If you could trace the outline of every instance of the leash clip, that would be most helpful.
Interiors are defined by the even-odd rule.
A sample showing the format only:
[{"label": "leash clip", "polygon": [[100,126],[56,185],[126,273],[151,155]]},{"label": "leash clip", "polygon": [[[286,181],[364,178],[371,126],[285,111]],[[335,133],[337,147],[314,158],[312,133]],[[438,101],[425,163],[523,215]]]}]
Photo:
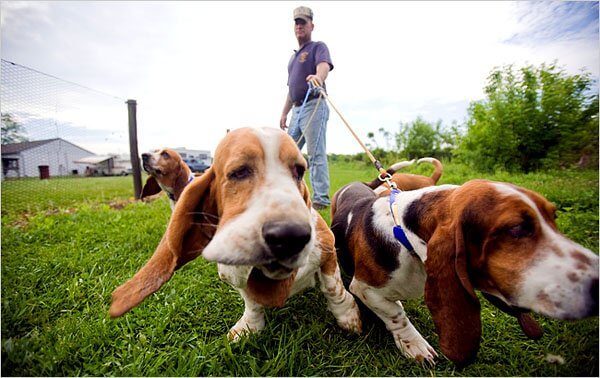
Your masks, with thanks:
[{"label": "leash clip", "polygon": [[377,177],[379,181],[384,182],[392,189],[393,189],[397,190],[397,186],[396,183],[391,180],[392,176],[388,173],[386,171],[385,176],[382,174],[381,174]]}]

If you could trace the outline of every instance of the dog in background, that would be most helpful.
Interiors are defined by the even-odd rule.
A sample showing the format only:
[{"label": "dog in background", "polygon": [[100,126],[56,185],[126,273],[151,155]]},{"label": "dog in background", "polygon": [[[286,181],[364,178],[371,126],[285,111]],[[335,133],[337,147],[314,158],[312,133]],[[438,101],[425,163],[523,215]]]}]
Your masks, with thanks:
[{"label": "dog in background", "polygon": [[[443,172],[443,164],[438,160],[431,157],[426,157],[418,160],[417,164],[428,162],[434,166],[434,171],[430,177],[421,175],[402,173],[398,172],[399,170],[412,165],[415,163],[415,159],[407,161],[398,162],[389,167],[386,171],[391,177],[391,180],[396,184],[398,189],[402,191],[408,191],[436,185],[440,178]],[[370,182],[364,184],[372,190],[377,195],[389,195],[390,192],[386,185],[381,185],[385,182],[378,177]],[[331,210],[332,215],[336,212],[335,201],[332,201]]]},{"label": "dog in background", "polygon": [[[436,185],[443,173],[443,164],[438,160],[431,157],[425,157],[416,161],[418,165],[424,162],[432,163],[434,170],[430,177],[420,175],[396,172],[399,170],[414,164],[416,160],[405,161],[396,163],[387,169],[387,173],[391,175],[391,179],[397,186],[399,190],[408,191]],[[374,190],[376,194],[380,194],[387,190],[386,186],[382,186],[382,181],[376,178],[372,181],[365,184],[373,190]]]},{"label": "dog in background", "polygon": [[[400,301],[425,295],[425,302],[432,315],[443,353],[458,365],[464,365],[476,357],[481,337],[480,304],[474,290],[479,290],[495,305],[517,317],[524,332],[529,336],[535,336],[537,324],[526,312],[530,310],[552,318],[572,320],[598,315],[598,255],[560,234],[555,223],[555,207],[538,193],[510,184],[479,180],[472,180],[460,186],[452,185],[436,186],[398,193],[394,202],[390,205],[390,196],[377,196],[370,188],[359,182],[347,185],[334,194],[332,205],[332,227],[340,264],[353,277],[349,289],[384,322],[402,353],[419,361],[432,361],[437,354],[410,322]],[[391,208],[398,216],[393,219]],[[398,236],[398,227],[404,231]]]},{"label": "dog in background", "polygon": [[312,208],[309,191],[303,179],[307,163],[292,138],[278,128],[251,129],[243,128],[228,133],[216,149],[212,167],[185,187],[176,205],[165,233],[152,257],[132,278],[114,291],[109,312],[112,317],[121,316],[156,291],[172,277],[176,269],[199,256],[218,263],[219,277],[233,286],[240,294],[245,304],[244,314],[230,330],[228,336],[235,341],[245,333],[258,332],[265,327],[264,308],[282,306],[290,296],[316,284],[317,278],[328,306],[341,328],[354,332],[361,332],[360,313],[353,297],[343,286],[336,257],[333,234],[317,211]]},{"label": "dog in background", "polygon": [[142,158],[143,168],[149,175],[142,191],[140,199],[144,199],[163,191],[167,194],[170,202],[171,210],[173,210],[177,201],[180,197],[183,190],[194,178],[195,176],[187,165],[176,151],[168,148],[163,148],[150,153],[143,153]]}]

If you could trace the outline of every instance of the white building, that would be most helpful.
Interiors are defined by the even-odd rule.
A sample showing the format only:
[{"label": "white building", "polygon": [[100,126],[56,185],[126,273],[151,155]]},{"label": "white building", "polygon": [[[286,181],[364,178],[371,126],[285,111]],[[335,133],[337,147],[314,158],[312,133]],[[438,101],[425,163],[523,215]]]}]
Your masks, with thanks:
[{"label": "white building", "polygon": [[53,138],[55,139],[42,140],[10,144],[5,144],[1,146],[2,167],[2,178],[15,177],[46,177],[74,175],[83,175],[85,171],[86,166],[74,162],[86,156],[94,155],[95,154],[61,138]]},{"label": "white building", "polygon": [[212,159],[211,154],[209,150],[191,150],[184,147],[172,148],[177,152],[178,152],[185,161],[189,161],[193,163],[202,163],[208,166],[212,166]]},{"label": "white building", "polygon": [[111,154],[113,155],[95,155],[89,156],[76,160],[75,163],[82,165],[86,167],[84,172],[85,176],[102,176],[123,175],[127,175],[132,172],[132,165],[128,156],[122,156]]}]

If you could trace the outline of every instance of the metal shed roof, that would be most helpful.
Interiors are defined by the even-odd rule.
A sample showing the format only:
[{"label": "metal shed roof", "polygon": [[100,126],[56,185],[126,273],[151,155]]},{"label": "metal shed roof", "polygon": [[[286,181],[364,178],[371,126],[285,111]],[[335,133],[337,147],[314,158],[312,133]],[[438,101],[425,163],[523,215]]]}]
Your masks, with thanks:
[{"label": "metal shed roof", "polygon": [[2,155],[9,154],[16,154],[29,149],[33,148],[55,141],[60,140],[64,142],[74,146],[80,149],[88,152],[92,155],[94,153],[90,151],[74,144],[61,138],[53,138],[53,139],[30,141],[18,143],[4,144],[1,145],[1,151]]}]

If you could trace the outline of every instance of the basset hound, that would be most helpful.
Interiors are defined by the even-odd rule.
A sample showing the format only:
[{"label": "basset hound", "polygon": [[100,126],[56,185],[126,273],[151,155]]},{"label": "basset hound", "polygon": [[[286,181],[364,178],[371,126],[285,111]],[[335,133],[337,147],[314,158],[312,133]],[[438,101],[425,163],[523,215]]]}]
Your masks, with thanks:
[{"label": "basset hound", "polygon": [[260,331],[265,325],[263,309],[267,306],[276,307],[283,306],[288,297],[314,285],[317,277],[330,310],[342,328],[357,333],[361,331],[360,313],[352,295],[344,289],[336,257],[333,235],[323,218],[311,206],[310,195],[303,178],[307,163],[291,137],[279,129],[271,128],[255,129],[243,128],[229,132],[216,149],[213,166],[186,186],[176,206],[165,233],[153,256],[132,278],[113,292],[109,313],[113,317],[121,316],[157,290],[170,279],[176,269],[200,255],[207,259],[218,263],[219,277],[237,289],[246,304],[243,315],[227,334],[231,340],[237,340],[243,333]]},{"label": "basset hound", "polygon": [[152,153],[142,153],[142,164],[143,168],[149,175],[141,193],[140,199],[144,199],[158,193],[162,190],[166,193],[170,201],[171,210],[173,210],[177,201],[180,197],[183,190],[194,178],[195,176],[187,165],[176,151],[166,148],[157,150]]},{"label": "basset hound", "polygon": [[[440,178],[443,172],[443,164],[438,160],[431,157],[426,157],[418,160],[417,165],[425,162],[432,163],[434,170],[430,177],[420,175],[399,173],[398,171],[415,163],[415,159],[408,161],[404,161],[393,164],[386,172],[391,176],[391,181],[396,184],[397,189],[403,191],[414,190],[436,185]],[[496,306],[508,314],[516,317],[524,333],[531,339],[538,339],[542,337],[543,331],[539,325],[528,313],[517,311],[509,306],[504,305],[503,302],[497,300],[493,297],[484,294],[488,300],[492,301]],[[390,190],[389,185],[383,185],[383,182],[379,177],[366,184],[378,195],[390,195]],[[331,211],[335,211],[334,207],[333,203]]]},{"label": "basset hound", "polygon": [[[434,170],[430,177],[414,174],[396,172],[401,169],[409,166],[415,163],[414,159],[409,161],[397,162],[387,169],[387,173],[391,176],[391,180],[397,185],[398,189],[405,191],[419,189],[424,187],[436,185],[443,173],[443,164],[438,160],[431,157],[425,157],[416,161],[419,164],[426,162],[433,164]],[[375,178],[374,180],[366,184],[378,194],[384,193],[387,189],[379,178]]]},{"label": "basset hound", "polygon": [[[332,224],[340,265],[352,274],[350,290],[384,322],[402,353],[420,361],[432,361],[437,354],[410,322],[399,300],[425,296],[425,302],[433,318],[443,353],[458,365],[463,365],[474,359],[479,348],[481,333],[480,304],[474,290],[480,290],[492,303],[525,321],[534,319],[519,316],[529,310],[556,319],[579,319],[598,314],[598,278],[599,260],[596,254],[569,239],[558,231],[555,221],[555,207],[538,193],[511,184],[479,180],[472,180],[460,186],[445,185],[398,193],[390,206],[390,196],[378,196],[362,183],[352,183],[339,190],[333,197]],[[398,229],[402,230],[408,244],[397,233]],[[526,326],[537,327],[535,323],[521,325],[527,333]]]}]

